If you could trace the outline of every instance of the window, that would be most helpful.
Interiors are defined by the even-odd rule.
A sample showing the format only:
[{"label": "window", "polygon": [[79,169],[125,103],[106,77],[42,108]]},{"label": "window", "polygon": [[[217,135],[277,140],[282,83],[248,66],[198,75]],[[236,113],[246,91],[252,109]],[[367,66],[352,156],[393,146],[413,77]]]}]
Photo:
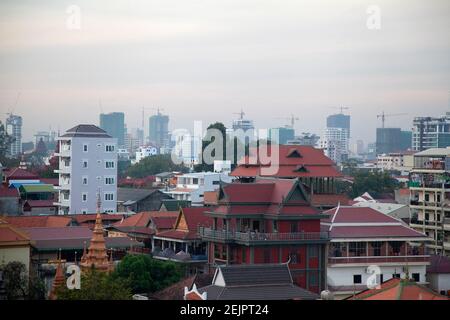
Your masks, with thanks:
[{"label": "window", "polygon": [[87,144],[83,144],[83,152],[88,152],[88,145]]},{"label": "window", "polygon": [[412,273],[412,279],[416,282],[420,282],[420,273]]},{"label": "window", "polygon": [[392,278],[400,278],[400,274],[398,273],[394,273],[393,275],[392,273]]},{"label": "window", "polygon": [[88,197],[87,193],[83,193],[82,196],[82,201],[85,202],[87,201],[87,195]]},{"label": "window", "polygon": [[219,185],[220,183],[220,181],[213,181],[213,183],[211,184],[215,185]]},{"label": "window", "polygon": [[106,152],[114,152],[115,148],[115,146],[113,145],[106,145],[105,148]]},{"label": "window", "polygon": [[366,243],[364,242],[350,242],[349,245],[349,252],[350,256],[362,256],[366,255]]},{"label": "window", "polygon": [[379,281],[376,283],[381,284],[384,282],[383,275],[384,274],[379,274],[377,280]]},{"label": "window", "polygon": [[88,185],[88,177],[87,176],[83,176],[82,179],[82,184],[84,185]]},{"label": "window", "polygon": [[83,160],[82,167],[84,168],[88,168],[88,160]]},{"label": "window", "polygon": [[193,178],[193,184],[198,184],[198,178]]},{"label": "window", "polygon": [[371,244],[373,251],[373,256],[381,256],[381,250],[383,243],[384,242],[372,242]]},{"label": "window", "polygon": [[291,262],[291,263],[296,264],[296,263],[300,263],[300,259],[297,251],[297,248],[293,247],[294,248],[291,248],[289,255]]},{"label": "window", "polygon": [[116,166],[115,165],[114,161],[105,161],[105,168],[108,169],[112,169]]},{"label": "window", "polygon": [[82,214],[87,214],[87,209],[82,209]]},{"label": "window", "polygon": [[246,259],[247,261],[246,256],[246,249],[244,246],[242,249],[242,262],[245,263],[247,262]]},{"label": "window", "polygon": [[115,184],[115,180],[114,177],[105,177],[105,184],[108,185],[113,185]]},{"label": "window", "polygon": [[362,282],[362,275],[358,274],[357,275],[353,275],[353,284],[361,284]]},{"label": "window", "polygon": [[310,272],[309,275],[309,286],[317,286],[318,284],[318,279],[317,272]]},{"label": "window", "polygon": [[114,194],[112,193],[105,193],[104,196],[105,201],[113,201],[114,199]]},{"label": "window", "polygon": [[270,248],[265,248],[263,253],[264,257],[263,256],[264,262],[265,263],[270,263],[271,261],[271,253]]}]

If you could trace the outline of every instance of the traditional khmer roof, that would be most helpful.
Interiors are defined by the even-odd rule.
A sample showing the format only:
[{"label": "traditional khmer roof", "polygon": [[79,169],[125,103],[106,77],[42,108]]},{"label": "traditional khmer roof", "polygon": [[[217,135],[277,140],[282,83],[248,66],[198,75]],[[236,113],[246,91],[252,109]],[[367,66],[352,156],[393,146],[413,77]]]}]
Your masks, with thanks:
[{"label": "traditional khmer roof", "polygon": [[218,266],[216,270],[212,284],[197,290],[201,294],[206,293],[206,300],[288,300],[292,299],[311,300],[315,300],[320,297],[316,294],[308,291],[293,284],[293,280],[287,262],[280,264],[268,264],[236,265]]},{"label": "traditional khmer roof", "polygon": [[[247,177],[266,176],[290,178],[299,177],[341,177],[342,175],[335,167],[333,161],[326,156],[322,150],[309,146],[279,145],[273,145],[267,148],[272,151],[276,146],[279,151],[279,156],[274,158],[270,165],[265,163],[259,157],[257,148],[250,149],[250,156],[246,156],[239,161],[239,165],[232,171],[231,176]],[[277,167],[277,171],[268,173],[261,169],[268,166]]]},{"label": "traditional khmer roof", "polygon": [[[26,228],[47,227],[65,227],[70,225],[71,221],[71,217],[65,216],[7,216],[3,219],[15,226],[21,228]],[[38,200],[30,200],[26,202],[35,201],[40,201]]]}]

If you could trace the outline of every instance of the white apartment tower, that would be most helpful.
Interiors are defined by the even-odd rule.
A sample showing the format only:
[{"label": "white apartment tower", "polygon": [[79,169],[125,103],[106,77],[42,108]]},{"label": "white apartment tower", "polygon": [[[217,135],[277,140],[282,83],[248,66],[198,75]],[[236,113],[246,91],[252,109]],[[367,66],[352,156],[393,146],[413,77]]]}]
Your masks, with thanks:
[{"label": "white apartment tower", "polygon": [[59,191],[59,196],[57,204],[59,208],[59,214],[72,214],[95,213],[97,209],[97,194],[100,193],[101,199],[101,212],[116,212],[117,192],[117,139],[113,138],[100,128],[94,125],[82,124],[70,129],[63,135],[58,138],[59,148],[59,152],[56,154],[59,158],[59,169],[54,171],[59,174],[59,186],[55,188]]},{"label": "white apartment tower", "polygon": [[22,153],[22,117],[17,115],[9,114],[9,116],[6,120],[6,130],[8,134],[12,136],[14,140],[10,147],[9,154],[10,156],[14,157]]}]

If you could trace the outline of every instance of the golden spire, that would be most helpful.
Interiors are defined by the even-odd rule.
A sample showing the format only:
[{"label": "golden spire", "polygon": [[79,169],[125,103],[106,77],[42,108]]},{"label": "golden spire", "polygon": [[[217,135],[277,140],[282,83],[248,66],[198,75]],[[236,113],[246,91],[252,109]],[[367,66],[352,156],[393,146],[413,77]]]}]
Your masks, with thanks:
[{"label": "golden spire", "polygon": [[101,204],[100,196],[100,192],[98,192],[97,197],[97,212],[95,224],[92,236],[87,254],[85,253],[83,254],[84,258],[81,264],[82,271],[88,271],[93,265],[97,271],[108,272],[110,269],[110,265],[108,259],[104,236],[103,237],[103,232],[102,217],[100,212]]}]

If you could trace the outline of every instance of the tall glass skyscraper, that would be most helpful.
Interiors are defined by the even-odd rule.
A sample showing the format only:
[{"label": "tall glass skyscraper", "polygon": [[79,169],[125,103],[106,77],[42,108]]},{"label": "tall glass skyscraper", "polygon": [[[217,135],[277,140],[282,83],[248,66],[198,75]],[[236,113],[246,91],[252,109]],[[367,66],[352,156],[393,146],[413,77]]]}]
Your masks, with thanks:
[{"label": "tall glass skyscraper", "polygon": [[110,136],[117,139],[118,147],[122,147],[125,146],[125,119],[124,121],[125,116],[123,112],[115,112],[111,113],[105,114],[100,114],[100,128],[107,132]]}]

